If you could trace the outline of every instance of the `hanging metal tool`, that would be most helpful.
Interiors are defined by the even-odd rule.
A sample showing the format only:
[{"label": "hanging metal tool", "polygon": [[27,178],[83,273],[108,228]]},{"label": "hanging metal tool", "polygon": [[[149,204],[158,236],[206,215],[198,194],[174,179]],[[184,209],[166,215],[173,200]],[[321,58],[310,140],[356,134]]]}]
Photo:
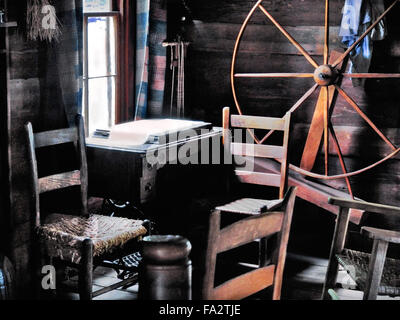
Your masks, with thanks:
[{"label": "hanging metal tool", "polygon": [[3,10],[1,8],[0,10],[0,24],[3,24],[4,22],[4,16],[5,14]]},{"label": "hanging metal tool", "polygon": [[[187,52],[187,47],[191,43],[184,41],[179,35],[176,40],[172,42],[164,42],[163,45],[165,47],[170,47],[170,68],[172,72],[171,87],[170,112],[170,116],[173,117],[174,104],[176,107],[176,115],[179,119],[185,117],[185,63]],[[176,99],[175,96],[175,91],[176,93]]]}]

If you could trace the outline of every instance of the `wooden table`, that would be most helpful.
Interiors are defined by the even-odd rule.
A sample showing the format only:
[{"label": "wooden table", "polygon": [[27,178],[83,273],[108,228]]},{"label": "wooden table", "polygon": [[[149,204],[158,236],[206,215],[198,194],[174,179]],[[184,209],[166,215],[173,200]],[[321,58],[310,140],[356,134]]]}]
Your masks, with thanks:
[{"label": "wooden table", "polygon": [[[222,134],[222,128],[210,128],[209,133],[201,133],[195,137],[169,142],[165,144],[153,143],[149,143],[137,146],[129,147],[118,146],[101,138],[87,138],[87,152],[89,175],[89,195],[97,197],[122,201],[128,201],[137,205],[146,203],[155,198],[156,190],[157,171],[166,165],[149,163],[147,156],[149,152],[153,154],[159,152],[165,152],[169,161],[167,166],[171,165],[177,160],[174,154],[184,147],[190,144],[198,147],[199,152],[201,153],[201,147],[207,140],[209,144],[221,140]],[[201,154],[197,155],[201,160]]]}]

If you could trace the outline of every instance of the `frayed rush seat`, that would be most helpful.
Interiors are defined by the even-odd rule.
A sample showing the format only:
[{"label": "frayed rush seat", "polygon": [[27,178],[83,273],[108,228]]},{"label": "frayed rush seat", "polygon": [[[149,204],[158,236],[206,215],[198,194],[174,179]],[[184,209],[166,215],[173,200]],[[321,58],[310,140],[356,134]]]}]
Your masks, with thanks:
[{"label": "frayed rush seat", "polygon": [[[356,283],[360,290],[364,291],[367,280],[371,255],[372,254],[348,249],[344,249],[341,254],[336,255],[338,261]],[[381,280],[378,290],[378,294],[382,295],[399,296],[400,294],[400,260],[386,258]]]},{"label": "frayed rush seat", "polygon": [[87,218],[76,216],[57,214],[51,214],[46,218],[44,223],[37,228],[40,240],[42,241],[49,256],[59,258],[74,263],[79,263],[81,260],[81,247],[84,240],[90,238],[93,242],[93,256],[96,257],[108,253],[112,253],[116,248],[121,248],[129,241],[145,235],[147,231],[143,225],[143,221],[130,219],[97,215],[92,215]]}]

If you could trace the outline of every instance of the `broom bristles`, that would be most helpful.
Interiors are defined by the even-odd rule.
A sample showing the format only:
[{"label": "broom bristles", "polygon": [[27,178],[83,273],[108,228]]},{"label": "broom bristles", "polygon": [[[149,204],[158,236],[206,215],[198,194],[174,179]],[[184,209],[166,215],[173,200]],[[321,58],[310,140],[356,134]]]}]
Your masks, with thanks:
[{"label": "broom bristles", "polygon": [[56,15],[53,17],[55,22],[54,26],[46,28],[43,27],[43,23],[44,15],[42,12],[43,6],[49,6],[52,4],[47,0],[28,0],[27,7],[27,33],[28,39],[34,41],[38,40],[52,42],[50,41],[54,40],[58,41],[61,34],[61,24],[59,20]]}]

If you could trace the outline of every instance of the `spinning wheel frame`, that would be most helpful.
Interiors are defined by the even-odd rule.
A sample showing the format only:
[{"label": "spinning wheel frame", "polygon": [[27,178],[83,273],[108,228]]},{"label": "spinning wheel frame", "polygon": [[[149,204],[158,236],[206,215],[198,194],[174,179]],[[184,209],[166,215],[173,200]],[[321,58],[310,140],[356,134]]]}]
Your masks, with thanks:
[{"label": "spinning wheel frame", "polygon": [[[325,0],[325,24],[324,31],[323,64],[321,67],[311,56],[273,17],[262,5],[263,0],[258,0],[247,16],[239,32],[234,48],[231,69],[231,84],[234,101],[239,114],[243,115],[242,109],[238,99],[235,83],[235,78],[314,78],[315,83],[287,112],[294,112],[316,91],[318,87],[321,87],[320,99],[324,106],[323,115],[323,138],[325,175],[314,173],[309,169],[290,164],[291,169],[305,176],[323,180],[345,179],[351,196],[352,194],[349,178],[372,169],[395,156],[400,152],[400,148],[396,147],[368,117],[351,97],[341,88],[339,83],[342,78],[379,79],[400,78],[400,73],[362,73],[350,74],[340,69],[340,65],[347,59],[352,51],[376,26],[391,10],[400,0],[395,0],[385,11],[365,32],[361,37],[331,64],[329,64],[330,55],[329,46],[329,0]],[[315,73],[236,73],[235,68],[241,40],[250,20],[257,9],[261,10],[264,14],[273,24],[305,58],[315,69]],[[333,126],[330,120],[330,115],[334,107],[333,96],[330,98],[330,89],[344,98],[347,103],[351,106],[392,150],[392,152],[382,159],[366,167],[356,171],[351,172],[347,172],[341,149]],[[333,137],[332,138],[335,150],[338,156],[343,174],[329,176],[329,136]],[[273,131],[271,131],[261,139],[258,139],[254,133],[250,133],[257,144],[262,144],[270,137]]]}]

